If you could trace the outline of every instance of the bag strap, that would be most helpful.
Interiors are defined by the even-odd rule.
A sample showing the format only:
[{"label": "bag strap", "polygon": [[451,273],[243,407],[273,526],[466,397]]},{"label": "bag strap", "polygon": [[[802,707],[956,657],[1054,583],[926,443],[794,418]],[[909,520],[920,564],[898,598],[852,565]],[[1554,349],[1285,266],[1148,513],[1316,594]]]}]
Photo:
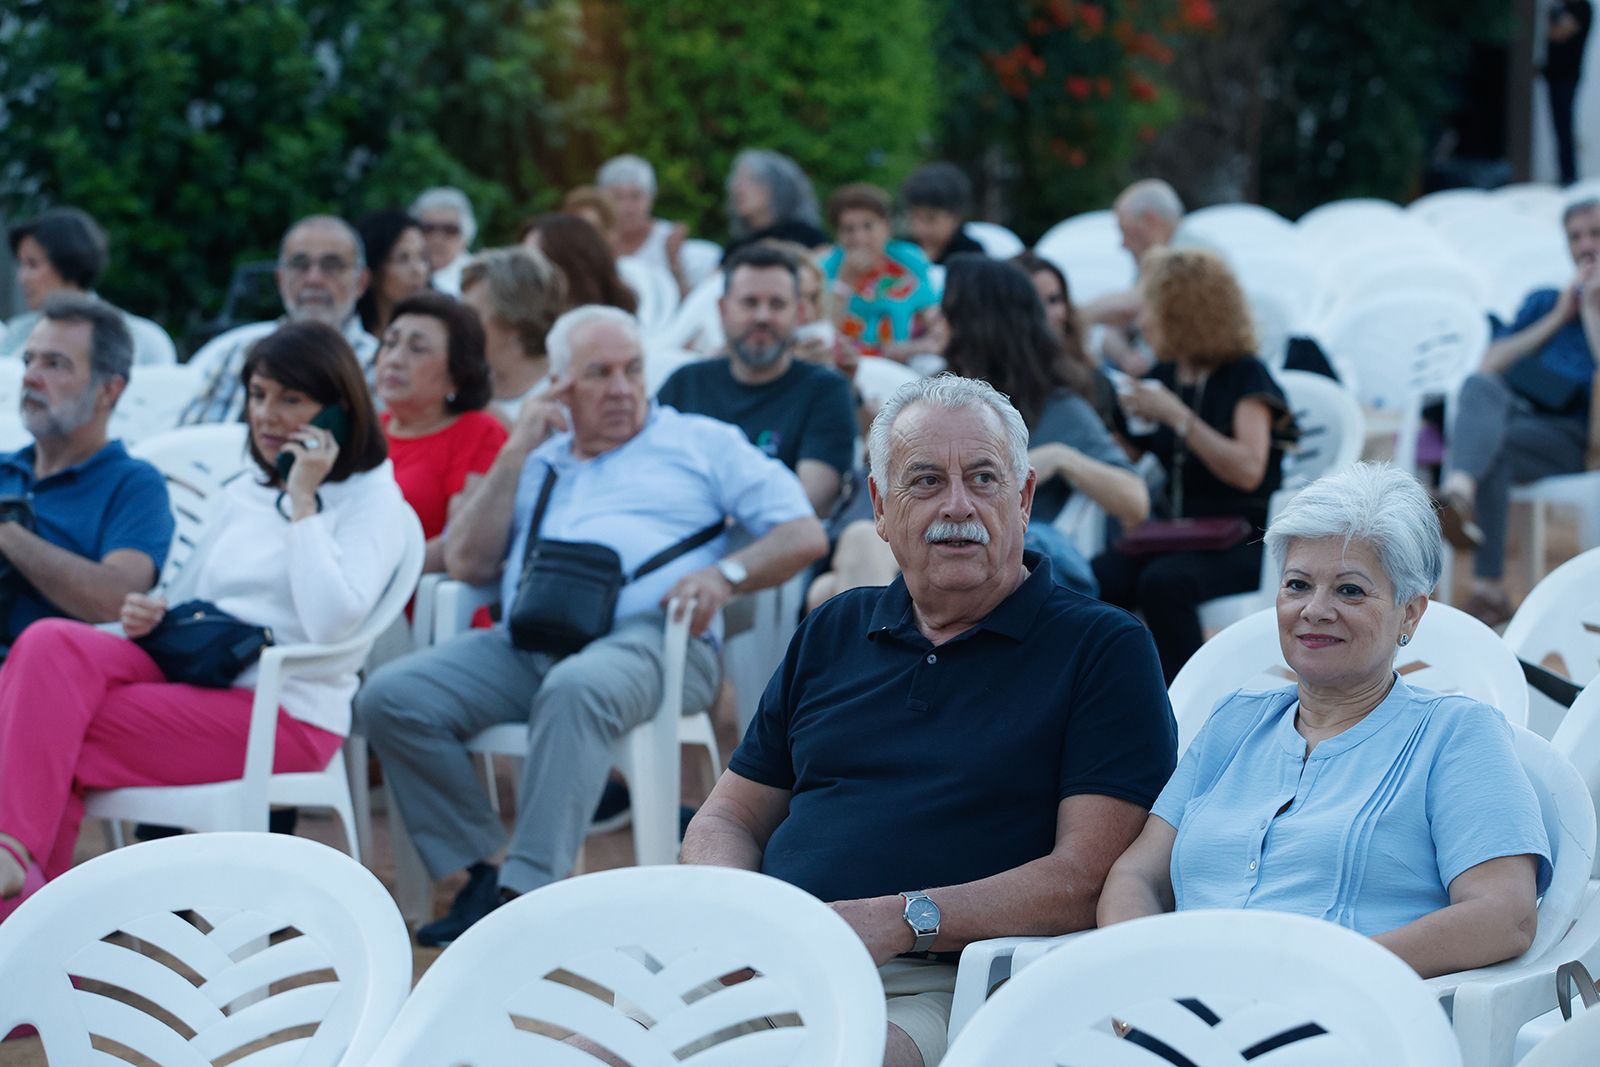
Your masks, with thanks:
[{"label": "bag strap", "polygon": [[687,553],[710,542],[723,533],[726,528],[726,520],[721,519],[652,557],[634,571],[629,580],[636,580],[653,571],[661,568]]},{"label": "bag strap", "polygon": [[1585,1009],[1594,1009],[1600,1002],[1600,995],[1597,991],[1595,982],[1584,965],[1579,961],[1574,960],[1561,965],[1556,972],[1558,1003],[1564,1020],[1570,1021],[1573,1015],[1572,997],[1574,986]]},{"label": "bag strap", "polygon": [[525,546],[524,570],[532,556],[538,539],[538,533],[557,479],[557,474],[553,464],[548,470],[540,491],[532,516]]}]

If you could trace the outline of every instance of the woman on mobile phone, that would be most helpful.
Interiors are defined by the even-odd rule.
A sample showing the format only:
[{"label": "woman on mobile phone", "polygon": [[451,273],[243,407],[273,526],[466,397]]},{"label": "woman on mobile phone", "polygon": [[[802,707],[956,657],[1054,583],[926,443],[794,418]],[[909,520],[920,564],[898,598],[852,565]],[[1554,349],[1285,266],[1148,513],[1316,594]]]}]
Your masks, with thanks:
[{"label": "woman on mobile phone", "polygon": [[[257,469],[230,480],[205,538],[167,593],[173,602],[207,599],[228,616],[270,629],[276,644],[331,643],[347,638],[368,618],[403,556],[407,506],[394,479],[379,421],[354,354],[340,332],[320,323],[290,323],[256,343],[243,368],[251,456]],[[237,778],[242,772],[253,697],[254,666],[225,689],[171,683],[136,641],[154,631],[166,614],[166,598],[131,593],[122,610],[123,637],[66,618],[43,620],[22,631],[0,673],[0,919],[25,896],[70,866],[87,791],[132,786],[195,784]],[[348,733],[352,697],[365,649],[313,676],[286,680],[277,724],[274,771],[314,771],[325,767]]]}]

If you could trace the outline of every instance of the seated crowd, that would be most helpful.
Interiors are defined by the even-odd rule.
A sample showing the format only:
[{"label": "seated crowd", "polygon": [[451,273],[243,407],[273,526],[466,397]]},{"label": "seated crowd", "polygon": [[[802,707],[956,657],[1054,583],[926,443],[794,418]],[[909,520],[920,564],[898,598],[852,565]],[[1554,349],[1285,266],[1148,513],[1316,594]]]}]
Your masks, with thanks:
[{"label": "seated crowd", "polygon": [[[1318,480],[1268,514],[1300,429],[1257,343],[1244,293],[1223,258],[1181,240],[1182,202],[1165,182],[1138,182],[1115,205],[1137,286],[1078,308],[1061,268],[1033,254],[993,260],[964,229],[972,191],[956,166],[924,166],[901,190],[912,240],[894,239],[891,194],[864,183],[836,189],[823,214],[801,168],[778,152],[741,153],[726,183],[732,239],[721,262],[721,354],[679,366],[651,397],[635,277],[650,270],[691,291],[684,226],[655,217],[656,173],[638,156],[613,158],[556,213],[528,219],[515,246],[472,251],[478,221],[459,189],[430,188],[405,210],[300,218],[282,234],[275,275],[284,315],[227,330],[194,352],[198,388],[179,423],[244,422],[248,460],[179,573],[160,581],[175,526],[161,473],[106,436],[113,407],[154,346],[140,321],[93,295],[109,242],[83,212],[57,208],[10,231],[29,310],[7,326],[3,347],[24,361],[21,418],[34,443],[0,462],[0,918],[70,866],[88,793],[114,787],[223,781],[242,770],[255,669],[216,689],[168,678],[146,647],[175,604],[198,599],[289,642],[336,643],[362,627],[402,560],[408,506],[426,538],[423,570],[498,590],[498,622],[369,667],[356,655],[287,682],[276,728],[276,771],[320,770],[353,730],[367,738],[429,875],[467,874],[448,911],[416,932],[422,945],[446,945],[504,901],[569,875],[606,787],[615,741],[656,714],[669,673],[660,637],[670,612],[688,616],[682,707],[712,708],[723,685],[724,609],[747,593],[796,582],[808,608],[727,769],[683,834],[682,862],[762,870],[830,902],[880,965],[890,1025],[886,1064],[931,1067],[943,1058],[959,951],[985,937],[1070,932],[1182,908],[1265,908],[1320,917],[1373,937],[1426,976],[1497,962],[1527,950],[1552,862],[1537,799],[1495,708],[1411,687],[1394,670],[1443,572],[1443,536],[1478,546],[1477,614],[1504,613],[1500,571],[1509,485],[1600,463],[1594,350],[1600,338],[1600,201],[1574,204],[1565,221],[1578,279],[1571,289],[1535,293],[1463,391],[1461,415],[1480,428],[1454,451],[1441,513],[1411,474],[1364,463]],[[1202,643],[1201,604],[1258,587],[1265,564],[1275,588],[1279,643],[1293,686],[1227,695],[1182,753],[1166,689]],[[502,723],[526,724],[529,738],[509,834],[485,793],[467,743]],[[944,369],[871,397],[853,379],[875,358]],[[1069,528],[1082,514],[1098,525],[1095,552]],[[583,580],[611,583],[594,620]]]}]

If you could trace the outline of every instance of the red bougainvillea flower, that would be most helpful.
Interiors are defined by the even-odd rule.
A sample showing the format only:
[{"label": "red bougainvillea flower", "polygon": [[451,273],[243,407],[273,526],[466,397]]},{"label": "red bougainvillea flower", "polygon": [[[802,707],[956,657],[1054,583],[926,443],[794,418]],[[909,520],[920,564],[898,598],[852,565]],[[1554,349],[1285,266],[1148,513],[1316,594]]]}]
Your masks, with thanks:
[{"label": "red bougainvillea flower", "polygon": [[1199,29],[1208,29],[1216,26],[1216,14],[1210,0],[1180,0],[1179,12],[1182,23],[1189,27]]},{"label": "red bougainvillea flower", "polygon": [[1105,12],[1103,7],[1093,4],[1080,4],[1077,8],[1077,13],[1087,36],[1092,36],[1101,33],[1105,26]]},{"label": "red bougainvillea flower", "polygon": [[1142,102],[1151,102],[1157,98],[1158,92],[1155,86],[1147,80],[1139,77],[1133,77],[1129,83],[1130,93],[1133,99]]},{"label": "red bougainvillea flower", "polygon": [[1069,76],[1064,83],[1067,93],[1074,98],[1081,101],[1086,100],[1090,97],[1092,90],[1090,79],[1083,76]]},{"label": "red bougainvillea flower", "polygon": [[1072,22],[1073,8],[1069,0],[1050,0],[1047,10],[1051,18],[1058,27],[1064,28]]}]

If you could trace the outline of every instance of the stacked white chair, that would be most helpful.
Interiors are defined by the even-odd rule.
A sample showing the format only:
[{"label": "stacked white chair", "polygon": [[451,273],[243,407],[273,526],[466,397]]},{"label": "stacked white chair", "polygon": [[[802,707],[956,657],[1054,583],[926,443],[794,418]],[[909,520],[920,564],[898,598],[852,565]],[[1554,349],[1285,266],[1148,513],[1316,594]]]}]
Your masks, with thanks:
[{"label": "stacked white chair", "polygon": [[[1067,943],[1015,977],[976,1012],[941,1062],[949,1067],[1167,1067],[1175,1062],[1201,1067],[1233,1067],[1249,1062],[1348,1067],[1455,1067],[1462,1062],[1447,1018],[1421,980],[1399,959],[1366,938],[1329,923],[1298,916],[1261,912],[1200,911],[1149,917],[1091,933]],[[1117,1037],[1112,1020],[1137,1029],[1134,1041]]]},{"label": "stacked white chair", "polygon": [[135,368],[111,416],[108,427],[108,435],[130,444],[173,429],[181,414],[201,385],[200,368],[176,363],[141,366]]},{"label": "stacked white chair", "polygon": [[[886,1020],[882,983],[860,939],[830,908],[793,886],[752,872],[710,867],[617,869],[555,883],[511,901],[472,927],[429,968],[370,1062],[371,1067],[510,1067],[532,1063],[557,1067],[592,1067],[596,1059],[563,1040],[575,1034],[640,1067],[684,1062],[714,1067],[877,1067],[884,1055]],[[773,1028],[738,1032],[765,1018]]]},{"label": "stacked white chair", "polygon": [[1013,231],[1006,227],[992,222],[973,220],[965,223],[964,228],[967,235],[983,247],[985,255],[997,259],[1009,259],[1025,251],[1027,246]]},{"label": "stacked white chair", "polygon": [[[1544,667],[1582,688],[1600,676],[1600,547],[1585,552],[1557,568],[1536,585],[1523,600],[1504,632],[1503,641],[1525,662]],[[1567,710],[1536,691],[1530,695],[1529,727],[1544,736],[1553,737]]]},{"label": "stacked white chair", "polygon": [[1533,1047],[1520,1062],[1521,1067],[1574,1067],[1574,1065],[1600,1062],[1600,1011],[1592,1009],[1581,1014]]},{"label": "stacked white chair", "polygon": [[254,464],[246,452],[247,427],[242,423],[220,423],[178,429],[145,438],[132,447],[129,453],[154,465],[164,476],[176,525],[162,576],[162,586],[170,585],[204,535],[205,530],[218,505],[224,484]]},{"label": "stacked white chair", "polygon": [[[332,849],[305,839],[260,833],[224,833],[145,842],[92,859],[48,884],[0,925],[0,1035],[24,1023],[36,1026],[50,1064],[123,1063],[125,1058],[105,1049],[107,1040],[150,1061],[171,1066],[209,1064],[226,1058],[242,1067],[325,1067],[366,1063],[401,1008],[409,990],[412,964],[408,935],[386,890],[370,872]],[[290,988],[277,984],[300,977]]]},{"label": "stacked white chair", "polygon": [[1040,238],[1034,248],[1036,253],[1059,268],[1067,278],[1073,301],[1081,306],[1103,296],[1131,289],[1136,279],[1136,268],[1133,258],[1121,245],[1121,233],[1112,211],[1094,211],[1075,216],[1055,225]]}]

